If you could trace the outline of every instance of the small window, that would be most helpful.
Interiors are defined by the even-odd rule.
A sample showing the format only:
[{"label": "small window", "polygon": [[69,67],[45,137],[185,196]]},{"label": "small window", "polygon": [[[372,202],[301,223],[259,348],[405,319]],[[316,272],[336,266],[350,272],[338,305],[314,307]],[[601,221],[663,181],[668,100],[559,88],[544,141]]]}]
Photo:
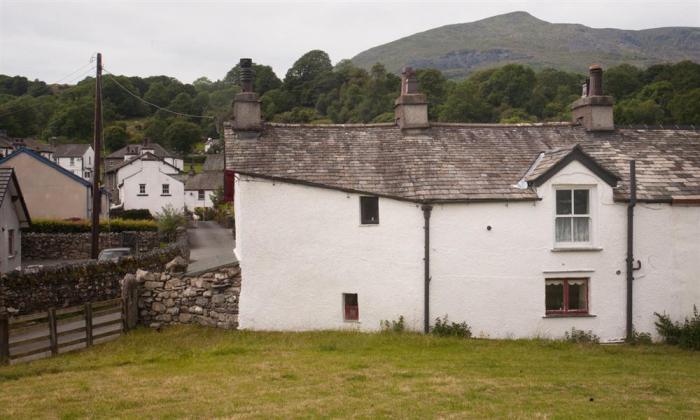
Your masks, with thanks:
[{"label": "small window", "polygon": [[162,195],[170,195],[169,184],[162,184]]},{"label": "small window", "polygon": [[70,164],[70,166],[74,166],[75,160],[75,158],[71,157],[70,160],[69,166]]},{"label": "small window", "polygon": [[561,189],[556,191],[555,241],[559,243],[586,243],[590,242],[590,230],[591,220],[590,216],[589,189]]},{"label": "small window", "polygon": [[89,171],[85,171],[84,174],[84,178],[89,179],[91,178],[91,172]]},{"label": "small window", "polygon": [[200,201],[204,201],[205,199],[205,191],[203,190],[198,190],[198,200]]},{"label": "small window", "polygon": [[15,237],[14,239],[15,232],[13,229],[9,229],[8,232],[8,254],[12,257],[15,253]]},{"label": "small window", "polygon": [[146,184],[139,184],[139,195],[146,195]]},{"label": "small window", "polygon": [[588,279],[579,278],[581,279],[547,279],[545,283],[545,288],[546,314],[588,314]]},{"label": "small window", "polygon": [[344,321],[359,321],[358,294],[353,294],[343,293],[344,309]]},{"label": "small window", "polygon": [[373,197],[364,196],[360,197],[361,217],[361,224],[379,224],[378,207],[378,197]]}]

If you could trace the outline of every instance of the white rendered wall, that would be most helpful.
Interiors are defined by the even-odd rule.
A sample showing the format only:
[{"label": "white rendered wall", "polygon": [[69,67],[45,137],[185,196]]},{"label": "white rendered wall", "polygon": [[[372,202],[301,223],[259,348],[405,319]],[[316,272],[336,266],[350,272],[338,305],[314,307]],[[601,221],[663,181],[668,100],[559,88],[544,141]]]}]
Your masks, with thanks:
[{"label": "white rendered wall", "polygon": [[[162,211],[163,207],[170,205],[179,210],[184,209],[184,184],[170,175],[177,173],[175,169],[159,161],[145,160],[137,160],[117,171],[117,184],[119,188],[120,201],[124,204],[124,209],[148,209],[153,215]],[[170,195],[162,195],[162,184],[170,184]],[[139,195],[139,184],[146,184],[146,195]]]},{"label": "white rendered wall", "polygon": [[[625,336],[626,290],[626,203],[614,203],[611,188],[583,166],[575,161],[537,189],[542,201],[435,205],[431,216],[431,320],[447,314],[452,321],[467,321],[476,336],[499,338],[538,337],[560,338],[573,327],[594,332],[605,341],[617,341]],[[359,225],[359,198],[354,194],[256,179],[235,181],[236,247],[243,273],[240,312],[241,328],[294,330],[328,328],[346,328],[352,324],[342,322],[341,292],[358,293],[361,323],[357,327],[368,330],[378,329],[380,319],[395,319],[404,314],[411,329],[421,330],[423,315],[423,217],[419,205],[379,198],[379,226],[363,227]],[[635,210],[635,257],[642,262],[642,269],[635,273],[634,320],[637,331],[655,333],[653,312],[668,312],[675,320],[691,314],[693,305],[700,302],[700,208],[640,203]],[[554,252],[554,192],[556,186],[591,187],[592,238],[591,251]],[[545,317],[545,278],[589,277],[589,317]]]},{"label": "white rendered wall", "polygon": [[204,196],[204,200],[199,200],[198,190],[185,190],[185,204],[188,210],[192,211],[196,208],[199,207],[213,208],[213,202],[211,196],[216,192],[213,190],[205,190]]},{"label": "white rendered wall", "polygon": [[73,159],[73,163],[71,166],[70,158],[66,157],[58,157],[56,163],[63,168],[82,178],[83,178],[83,159],[78,157]]},{"label": "white rendered wall", "polygon": [[[21,265],[21,236],[20,225],[9,190],[0,208],[0,273],[4,273],[13,270]],[[13,257],[8,254],[8,241],[10,228],[14,230],[14,245],[15,253]]]},{"label": "white rendered wall", "polygon": [[[256,180],[249,182],[241,180],[236,183],[236,215],[237,233],[236,244],[245,283],[242,287],[239,318],[241,328],[283,330],[350,329],[377,330],[381,319],[396,319],[403,314],[409,327],[419,330],[422,320],[423,285],[423,216],[416,204],[379,199],[379,225],[360,226],[359,195],[324,189]],[[344,322],[342,293],[358,293],[360,322]]]}]

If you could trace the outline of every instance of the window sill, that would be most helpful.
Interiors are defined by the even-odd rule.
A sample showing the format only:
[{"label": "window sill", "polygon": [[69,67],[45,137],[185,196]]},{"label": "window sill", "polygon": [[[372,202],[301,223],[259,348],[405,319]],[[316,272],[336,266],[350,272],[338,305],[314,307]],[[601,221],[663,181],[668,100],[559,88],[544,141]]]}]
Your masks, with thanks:
[{"label": "window sill", "polygon": [[551,249],[551,252],[599,252],[604,249],[600,247],[586,246],[565,246],[563,247],[555,247]]},{"label": "window sill", "polygon": [[173,196],[171,194],[161,194],[162,197],[166,197]]},{"label": "window sill", "polygon": [[547,314],[543,316],[541,317],[545,319],[548,318],[592,318],[597,317],[597,315],[591,314],[580,314],[573,313],[569,314]]},{"label": "window sill", "polygon": [[137,194],[137,196],[141,197],[146,196],[148,196],[148,194]]},{"label": "window sill", "polygon": [[361,227],[378,227],[379,225],[379,223],[363,224],[362,223],[358,226]]},{"label": "window sill", "polygon": [[15,258],[17,256],[16,252],[15,254],[8,255],[8,257],[7,258],[11,260]]},{"label": "window sill", "polygon": [[343,322],[345,323],[360,324],[361,324],[361,321],[359,320],[345,320],[344,318]]}]

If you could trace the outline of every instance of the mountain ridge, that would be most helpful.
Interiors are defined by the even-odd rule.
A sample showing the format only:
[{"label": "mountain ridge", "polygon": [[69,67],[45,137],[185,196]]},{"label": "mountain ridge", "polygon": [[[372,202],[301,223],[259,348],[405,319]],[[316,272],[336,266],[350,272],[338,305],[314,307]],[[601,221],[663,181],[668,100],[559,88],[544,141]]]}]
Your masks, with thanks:
[{"label": "mountain ridge", "polygon": [[416,33],[363,51],[351,59],[354,64],[368,69],[377,62],[384,64],[389,71],[397,73],[407,64],[417,68],[438,68],[448,77],[461,78],[476,70],[512,63],[526,64],[536,68],[552,67],[557,69],[582,73],[593,61],[607,67],[625,62],[642,67],[660,63],[687,60],[700,62],[700,27],[665,27],[637,30],[628,30],[612,28],[594,28],[574,23],[549,23],[521,10],[472,22],[451,24]]}]

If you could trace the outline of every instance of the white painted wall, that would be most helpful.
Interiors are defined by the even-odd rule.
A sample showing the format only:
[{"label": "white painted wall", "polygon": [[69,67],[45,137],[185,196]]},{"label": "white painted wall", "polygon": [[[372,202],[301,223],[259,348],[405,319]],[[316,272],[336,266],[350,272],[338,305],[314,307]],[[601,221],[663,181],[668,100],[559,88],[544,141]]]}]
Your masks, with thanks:
[{"label": "white painted wall", "polygon": [[[537,337],[561,338],[571,328],[591,330],[607,342],[621,339],[625,333],[625,312],[626,204],[613,202],[612,189],[576,161],[537,189],[542,201],[529,202],[435,205],[431,220],[431,319],[447,314],[451,320],[470,324],[475,335],[496,338]],[[366,330],[378,330],[380,320],[405,316],[409,327],[420,331],[423,317],[423,215],[415,204],[380,198],[380,225],[367,227],[359,226],[359,196],[336,191],[242,177],[236,181],[236,254],[241,261],[243,280],[240,308],[241,328],[294,330],[351,327]],[[693,305],[700,302],[700,207],[681,207],[662,204],[639,204],[636,210],[635,255],[642,263],[642,269],[635,273],[634,321],[638,331],[655,333],[653,312],[668,312],[675,320],[691,314]],[[591,186],[592,250],[554,253],[554,190],[559,185]],[[545,278],[589,277],[589,310],[592,317],[545,318]],[[343,323],[341,293],[359,293],[360,324]]]},{"label": "white painted wall", "polygon": [[71,158],[67,157],[60,157],[56,159],[56,163],[63,168],[82,178],[84,169],[83,161],[83,157],[77,157],[73,158],[73,161],[71,165]]},{"label": "white painted wall", "polygon": [[[179,172],[173,168],[159,161],[151,160],[136,160],[131,164],[119,169],[117,173],[117,184],[119,188],[119,198],[125,209],[147,209],[154,215],[159,212],[166,206],[171,205],[176,209],[182,210],[184,206],[184,184],[171,176]],[[162,184],[170,184],[170,195],[168,196],[162,194]],[[139,194],[139,184],[146,184],[146,195]]]},{"label": "white painted wall", "polygon": [[[236,187],[237,255],[241,256],[241,267],[245,278],[241,296],[239,320],[242,328],[288,330],[333,329],[354,328],[376,330],[381,319],[396,319],[403,314],[409,327],[419,328],[422,318],[422,252],[422,214],[415,204],[379,199],[380,225],[360,226],[359,196],[335,191],[255,180],[254,182],[238,181]],[[343,322],[342,293],[358,293],[360,322]]]},{"label": "white painted wall", "polygon": [[[21,265],[21,238],[20,223],[10,196],[11,194],[8,192],[0,208],[0,273],[4,273],[13,270]],[[14,245],[15,253],[12,255],[9,254],[8,244],[9,232],[10,229],[14,230]]]},{"label": "white painted wall", "polygon": [[213,206],[212,196],[216,192],[213,190],[205,190],[204,196],[204,200],[199,200],[198,190],[185,190],[185,205],[189,211],[193,211],[195,208],[200,207],[212,208]]}]

